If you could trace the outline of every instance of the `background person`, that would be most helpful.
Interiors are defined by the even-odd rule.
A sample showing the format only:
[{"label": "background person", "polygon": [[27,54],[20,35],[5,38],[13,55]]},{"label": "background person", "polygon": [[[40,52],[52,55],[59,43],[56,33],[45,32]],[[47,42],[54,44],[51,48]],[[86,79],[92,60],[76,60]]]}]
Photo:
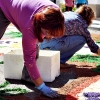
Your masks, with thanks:
[{"label": "background person", "polygon": [[65,0],[65,7],[66,11],[72,11],[72,9],[74,6],[73,0]]},{"label": "background person", "polygon": [[88,0],[75,0],[76,7],[78,8],[83,5],[88,5]]},{"label": "background person", "polygon": [[63,13],[65,20],[65,25],[66,29],[65,34],[63,37],[59,38],[54,38],[50,40],[47,40],[46,37],[42,43],[41,42],[40,49],[45,50],[43,49],[54,50],[60,51],[60,63],[65,64],[66,62],[67,61],[79,50],[83,47],[86,42],[91,51],[92,52],[97,54],[100,55],[100,49],[98,45],[96,44],[95,43],[91,37],[90,32],[88,30],[88,26],[92,23],[92,19],[93,20],[95,16],[94,17],[94,13],[93,10],[88,6],[84,5],[80,7],[74,12],[65,12]]},{"label": "background person", "polygon": [[37,41],[42,42],[44,37],[51,38],[56,36],[59,37],[63,35],[64,31],[64,18],[58,6],[49,0],[12,0],[6,0],[6,3],[5,0],[0,0],[0,37],[1,39],[7,27],[10,23],[13,23],[16,27],[22,34],[22,43],[24,59],[24,64],[26,68],[27,69],[32,81],[33,81],[37,88],[39,90],[45,95],[52,98],[54,97],[58,97],[58,94],[50,88],[47,86],[46,86],[41,77],[36,64],[36,43],[39,42]]}]

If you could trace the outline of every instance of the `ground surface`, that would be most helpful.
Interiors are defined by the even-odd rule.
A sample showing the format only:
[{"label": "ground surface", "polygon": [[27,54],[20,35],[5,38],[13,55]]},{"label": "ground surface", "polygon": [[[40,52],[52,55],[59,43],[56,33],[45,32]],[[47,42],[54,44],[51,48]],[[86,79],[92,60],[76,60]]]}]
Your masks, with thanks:
[{"label": "ground surface", "polygon": [[[56,78],[54,82],[50,83],[45,83],[49,86],[54,88],[58,88],[59,89],[58,92],[60,95],[60,97],[58,98],[54,98],[53,100],[62,100],[66,100],[66,95],[74,88],[75,88],[84,82],[87,81],[87,82],[94,77],[98,77],[98,75],[100,75],[99,73],[93,71],[92,69],[96,67],[96,64],[94,63],[78,62],[70,62],[68,61],[66,65],[61,65],[61,72],[60,76]],[[44,96],[38,91],[37,90],[34,94],[34,92],[22,95],[10,96],[2,96],[7,100],[52,100],[52,99],[49,98]],[[100,39],[100,34],[92,34],[92,36],[95,41],[99,41]],[[22,85],[21,81],[8,80],[12,83],[20,84],[21,83]],[[32,89],[34,89],[32,84],[23,83],[29,88]],[[74,98],[70,100],[75,100]],[[72,80],[72,81],[69,82],[69,80]],[[72,79],[76,79],[74,80]]]}]

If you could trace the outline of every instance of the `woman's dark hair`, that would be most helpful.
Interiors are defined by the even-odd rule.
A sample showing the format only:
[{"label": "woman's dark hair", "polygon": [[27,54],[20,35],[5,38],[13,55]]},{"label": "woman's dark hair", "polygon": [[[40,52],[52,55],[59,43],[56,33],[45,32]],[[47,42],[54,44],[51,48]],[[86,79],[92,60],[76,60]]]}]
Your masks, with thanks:
[{"label": "woman's dark hair", "polygon": [[55,37],[56,35],[58,37],[64,35],[65,28],[64,25],[64,17],[59,8],[45,7],[47,8],[42,9],[42,11],[39,11],[41,12],[35,14],[33,19],[34,31],[35,35],[38,39],[38,41],[42,42],[43,40],[42,36],[42,32],[41,29],[43,29],[48,30],[50,35]]},{"label": "woman's dark hair", "polygon": [[87,5],[83,5],[81,6],[77,9],[76,9],[75,13],[76,12],[81,15],[84,19],[84,21],[85,19],[88,25],[89,26],[92,22],[92,21],[95,17],[95,15],[92,9],[92,8]]}]

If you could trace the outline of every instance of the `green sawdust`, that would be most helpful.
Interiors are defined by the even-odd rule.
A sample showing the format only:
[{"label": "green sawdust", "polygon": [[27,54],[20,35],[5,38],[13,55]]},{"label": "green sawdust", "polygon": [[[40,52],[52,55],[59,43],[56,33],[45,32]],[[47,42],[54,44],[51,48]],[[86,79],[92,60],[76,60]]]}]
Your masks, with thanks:
[{"label": "green sawdust", "polygon": [[15,95],[18,94],[16,95],[21,94],[27,93],[29,92],[25,89],[17,88],[13,89],[6,89],[0,90],[0,95]]},{"label": "green sawdust", "polygon": [[100,73],[100,64],[95,67],[98,67],[92,70],[99,73]]},{"label": "green sawdust", "polygon": [[96,41],[96,43],[100,44],[100,41]]},{"label": "green sawdust", "polygon": [[96,68],[93,69],[93,71],[100,73],[100,56],[96,56],[88,55],[76,55],[70,58],[72,59],[68,60],[72,62],[78,61],[76,62],[85,62],[92,63],[96,63]]},{"label": "green sawdust", "polygon": [[22,37],[22,33],[20,32],[15,32],[11,31],[11,32],[5,34],[8,35],[12,38],[17,38]]},{"label": "green sawdust", "polygon": [[0,46],[0,48],[4,48],[8,46]]},{"label": "green sawdust", "polygon": [[76,55],[74,56],[69,60],[72,61],[85,62],[91,63],[95,63],[100,64],[100,56],[96,56],[88,55]]},{"label": "green sawdust", "polygon": [[4,61],[0,61],[0,64],[4,64]]},{"label": "green sawdust", "polygon": [[3,82],[5,83],[0,84],[0,88],[3,88],[10,84],[8,81]]},{"label": "green sawdust", "polygon": [[[8,81],[5,81],[4,83],[0,84],[0,96],[7,96],[7,95],[18,95],[18,94],[24,94],[24,93],[28,93],[30,91],[26,89],[23,89],[19,87],[9,87],[10,86],[10,83]],[[8,86],[8,87],[7,87]],[[0,97],[1,98],[1,97]],[[1,100],[1,99],[0,100]]]}]

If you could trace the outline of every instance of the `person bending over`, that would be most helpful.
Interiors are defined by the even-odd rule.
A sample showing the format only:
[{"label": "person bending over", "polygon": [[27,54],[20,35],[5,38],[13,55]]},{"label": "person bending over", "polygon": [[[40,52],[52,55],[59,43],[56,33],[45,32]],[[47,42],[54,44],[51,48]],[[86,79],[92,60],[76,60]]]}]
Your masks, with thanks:
[{"label": "person bending over", "polygon": [[58,6],[51,1],[49,0],[12,0],[6,0],[6,3],[5,0],[0,0],[0,37],[1,39],[7,27],[10,23],[13,23],[16,27],[22,34],[22,42],[23,52],[24,64],[30,76],[32,81],[33,81],[37,88],[39,90],[46,96],[53,98],[54,97],[58,97],[58,96],[57,92],[53,91],[52,89],[47,86],[46,86],[41,77],[36,64],[36,46],[37,42],[42,42],[44,37],[51,38],[57,36],[55,37],[59,37],[63,35],[64,33],[64,18]]},{"label": "person bending over", "polygon": [[74,12],[65,12],[63,13],[65,20],[65,29],[66,27],[65,35],[60,38],[53,38],[49,40],[45,38],[43,42],[40,45],[40,49],[42,50],[46,49],[51,50],[59,50],[60,52],[60,63],[65,64],[66,62],[67,61],[79,50],[83,47],[86,42],[91,51],[92,52],[100,55],[100,49],[98,45],[96,44],[95,43],[91,37],[91,35],[89,31],[88,32],[88,27],[92,22],[92,21],[95,17],[93,10],[88,6],[86,5],[84,5],[80,7]]}]

